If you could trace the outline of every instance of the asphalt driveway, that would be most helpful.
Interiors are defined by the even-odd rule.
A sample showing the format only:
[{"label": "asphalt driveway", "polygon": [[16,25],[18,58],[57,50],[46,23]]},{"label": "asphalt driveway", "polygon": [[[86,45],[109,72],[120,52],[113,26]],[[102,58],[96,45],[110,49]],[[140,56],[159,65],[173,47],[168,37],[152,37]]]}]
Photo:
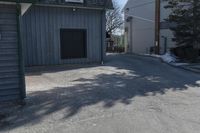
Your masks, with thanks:
[{"label": "asphalt driveway", "polygon": [[26,77],[27,87],[27,104],[24,106],[17,106],[10,110],[1,127],[0,131],[12,133],[200,133],[200,75],[188,71],[177,69],[162,63],[159,60],[147,57],[128,55],[109,55],[106,63],[102,66],[95,65],[79,66],[65,66],[53,68],[46,68],[38,72],[28,73]]}]

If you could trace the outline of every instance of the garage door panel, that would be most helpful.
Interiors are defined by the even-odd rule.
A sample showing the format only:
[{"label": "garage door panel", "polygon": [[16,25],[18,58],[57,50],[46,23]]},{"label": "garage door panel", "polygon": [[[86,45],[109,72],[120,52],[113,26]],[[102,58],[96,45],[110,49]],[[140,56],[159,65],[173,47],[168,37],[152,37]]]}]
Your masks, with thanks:
[{"label": "garage door panel", "polygon": [[16,18],[16,13],[9,13],[9,16],[8,13],[1,13],[0,15],[0,19],[12,19]]},{"label": "garage door panel", "polygon": [[[18,54],[18,50],[16,49],[14,49],[10,48],[12,49],[3,48],[1,49],[0,50],[0,55],[11,55],[9,54],[14,55],[12,54],[17,55]],[[1,58],[1,57],[0,56],[0,58]]]},{"label": "garage door panel", "polygon": [[8,67],[15,67],[20,65],[17,64],[12,62],[8,62],[6,63],[2,64],[4,63],[0,64],[0,70],[2,66],[3,67],[5,67],[3,68]]},{"label": "garage door panel", "polygon": [[14,78],[12,77],[16,78],[19,78],[19,73],[17,72],[0,72],[0,79],[5,78]]},{"label": "garage door panel", "polygon": [[12,89],[16,89],[19,88],[19,84],[17,83],[10,83],[6,85],[0,85],[0,90],[4,90],[8,89],[8,90]]},{"label": "garage door panel", "polygon": [[2,37],[2,41],[4,41],[4,43],[7,39],[11,42],[17,42],[17,37]]},{"label": "garage door panel", "polygon": [[17,41],[17,32],[13,31],[5,31],[0,33],[1,35],[1,40],[3,40],[5,38],[15,38]]},{"label": "garage door panel", "polygon": [[1,41],[4,41],[9,40],[10,42],[14,41],[12,42],[17,42],[17,36],[13,37],[15,36],[11,37],[13,36],[2,36],[1,39]]},{"label": "garage door panel", "polygon": [[9,89],[1,90],[0,97],[2,96],[9,95],[19,95],[20,92],[19,91],[16,87],[15,89]]},{"label": "garage door panel", "polygon": [[0,101],[11,100],[16,100],[20,98],[20,84],[19,65],[18,49],[17,28],[16,13],[16,9],[15,5],[1,5],[0,3]]},{"label": "garage door panel", "polygon": [[15,40],[3,40],[5,41],[1,40],[0,43],[0,45],[13,45],[17,46],[16,43],[17,45],[17,41]]},{"label": "garage door panel", "polygon": [[[6,60],[11,61],[15,60],[15,61],[19,59],[18,56],[8,55],[1,55],[0,59],[1,61]],[[17,64],[18,64],[18,63],[17,62]]]},{"label": "garage door panel", "polygon": [[0,12],[4,14],[4,13],[8,14],[13,13],[11,14],[16,14],[16,8],[13,8],[14,5],[1,5],[0,8]]},{"label": "garage door panel", "polygon": [[0,49],[17,49],[19,47],[14,43],[7,43],[1,44],[0,42]]},{"label": "garage door panel", "polygon": [[16,25],[0,25],[0,27],[1,31],[5,31],[3,32],[8,31],[15,31],[15,33],[17,29]]},{"label": "garage door panel", "polygon": [[16,14],[16,7],[15,9],[14,5],[0,5],[0,12],[3,14]]},{"label": "garage door panel", "polygon": [[0,69],[0,73],[5,72],[18,72],[19,67],[17,66],[19,65],[14,65],[16,66],[1,66]]},{"label": "garage door panel", "polygon": [[14,64],[18,65],[18,60],[8,59],[1,59],[0,57],[0,64]]},{"label": "garage door panel", "polygon": [[5,95],[7,96],[0,97],[0,101],[5,102],[3,101],[13,100],[20,99],[20,96],[18,95]]},{"label": "garage door panel", "polygon": [[12,78],[4,78],[0,80],[0,85],[3,85],[1,86],[5,85],[14,84],[12,83],[17,84],[19,84],[19,78],[14,78],[16,77]]},{"label": "garage door panel", "polygon": [[1,19],[0,21],[0,25],[16,25],[17,24],[16,19]]}]

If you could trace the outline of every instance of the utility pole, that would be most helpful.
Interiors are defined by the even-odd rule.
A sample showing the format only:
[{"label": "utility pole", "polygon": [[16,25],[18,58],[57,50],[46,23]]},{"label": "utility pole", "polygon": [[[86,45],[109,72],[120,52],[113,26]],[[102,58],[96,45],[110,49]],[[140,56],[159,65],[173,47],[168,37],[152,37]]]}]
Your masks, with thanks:
[{"label": "utility pole", "polygon": [[198,17],[197,13],[198,7],[198,0],[193,0],[193,19],[194,23],[193,21],[193,27],[194,41],[194,47],[196,47],[197,49],[198,45],[198,36],[197,38],[198,35],[198,30],[197,29],[198,25],[197,27],[198,21]]},{"label": "utility pole", "polygon": [[155,0],[155,54],[158,54],[159,56],[160,52],[160,4],[161,4],[160,0]]}]

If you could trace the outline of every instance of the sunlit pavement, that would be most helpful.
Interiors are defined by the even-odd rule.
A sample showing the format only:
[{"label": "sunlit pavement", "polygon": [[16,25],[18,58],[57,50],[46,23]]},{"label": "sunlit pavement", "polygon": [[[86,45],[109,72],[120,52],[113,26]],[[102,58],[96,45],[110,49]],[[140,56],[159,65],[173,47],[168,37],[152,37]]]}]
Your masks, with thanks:
[{"label": "sunlit pavement", "polygon": [[18,133],[199,133],[200,129],[200,75],[187,71],[169,66],[160,62],[159,60],[148,57],[129,55],[114,55],[110,54],[104,65],[90,65],[50,68],[40,72],[28,73],[26,77],[27,89],[27,105],[23,107],[16,107],[6,120],[5,128],[1,128],[1,132]]}]

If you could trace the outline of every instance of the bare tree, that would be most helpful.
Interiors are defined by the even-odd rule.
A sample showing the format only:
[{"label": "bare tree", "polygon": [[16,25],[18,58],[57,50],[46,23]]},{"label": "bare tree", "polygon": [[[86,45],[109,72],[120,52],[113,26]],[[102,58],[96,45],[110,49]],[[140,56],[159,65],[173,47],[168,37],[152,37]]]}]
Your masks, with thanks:
[{"label": "bare tree", "polygon": [[106,13],[106,28],[107,32],[111,34],[117,30],[118,29],[120,29],[123,24],[123,19],[120,7],[119,6],[116,1],[113,1],[114,9],[112,10],[108,10]]}]

